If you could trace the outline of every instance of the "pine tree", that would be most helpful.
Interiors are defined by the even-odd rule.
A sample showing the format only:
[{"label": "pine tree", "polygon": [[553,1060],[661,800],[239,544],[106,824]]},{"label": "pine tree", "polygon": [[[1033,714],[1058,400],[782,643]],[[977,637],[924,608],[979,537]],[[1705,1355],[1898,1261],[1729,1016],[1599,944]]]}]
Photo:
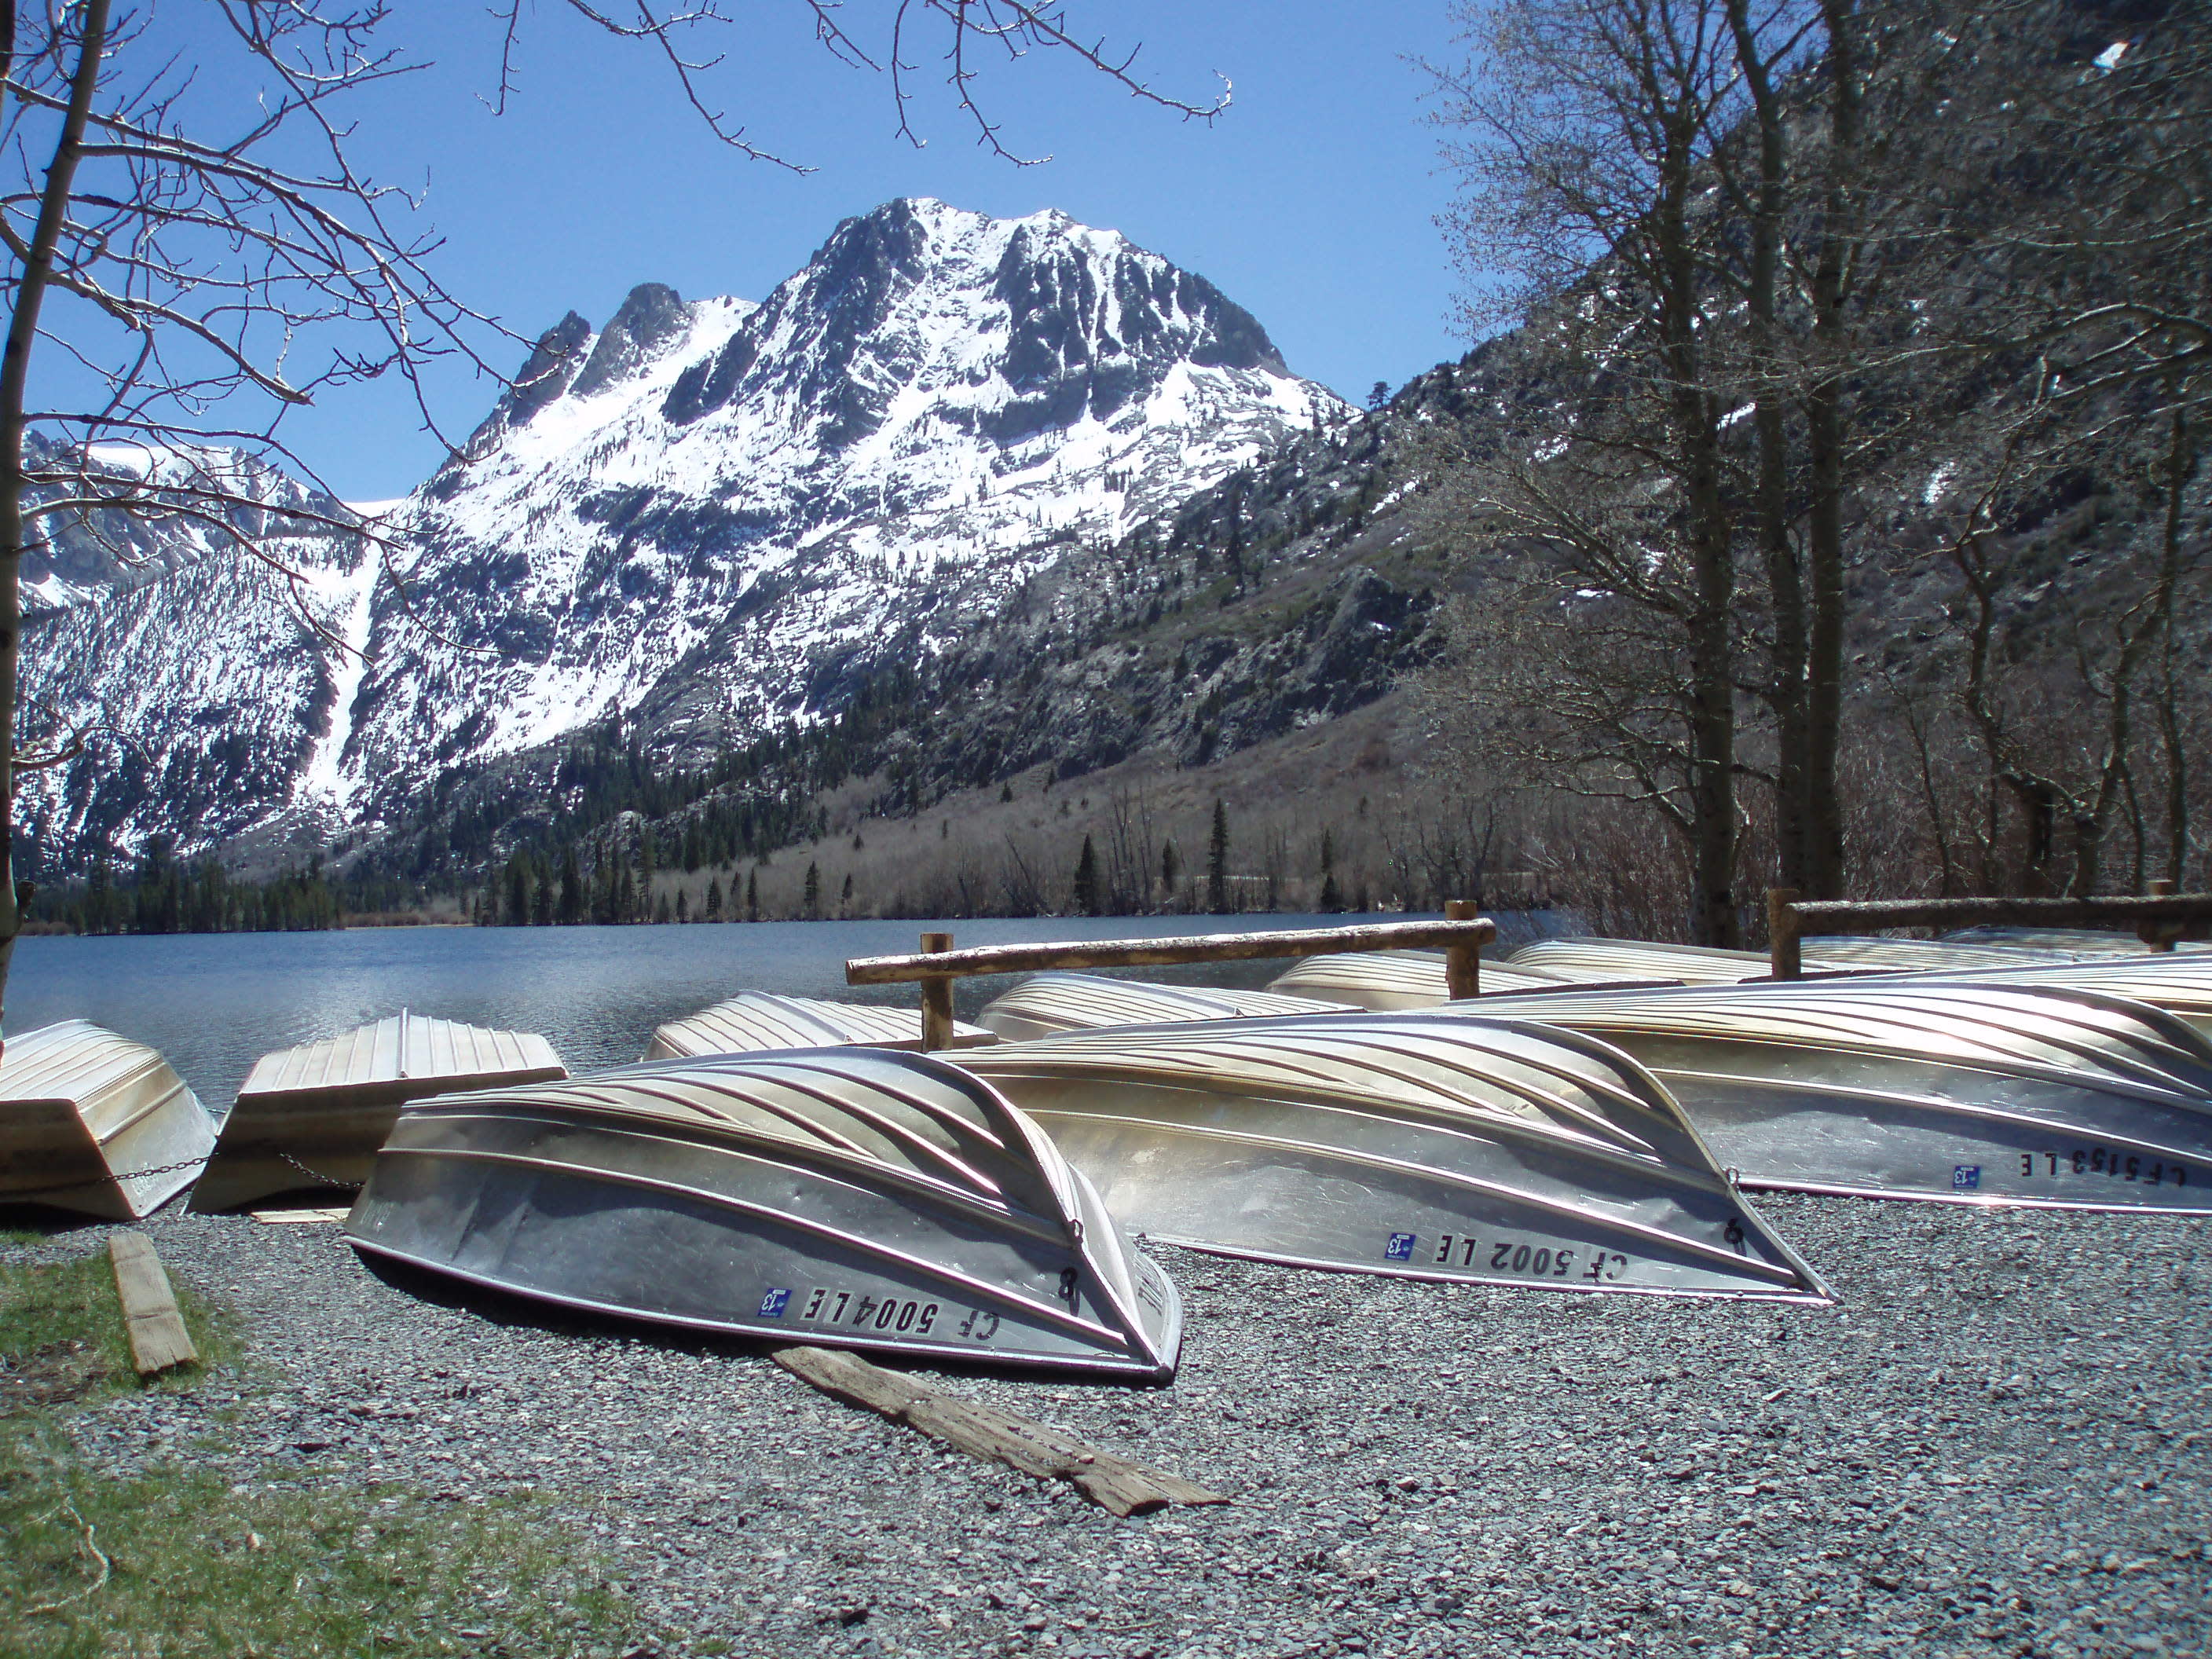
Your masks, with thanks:
[{"label": "pine tree", "polygon": [[688,891],[680,888],[677,894],[674,908],[674,921],[680,925],[690,921]]},{"label": "pine tree", "polygon": [[1207,878],[1207,900],[1209,909],[1215,914],[1226,914],[1230,908],[1228,871],[1230,836],[1224,802],[1218,797],[1213,811],[1208,849]]},{"label": "pine tree", "polygon": [[503,918],[505,925],[516,927],[527,926],[530,919],[531,896],[527,859],[519,848],[510,854],[505,874],[505,909]]},{"label": "pine tree", "polygon": [[571,842],[565,851],[559,878],[559,890],[555,919],[562,926],[579,925],[584,919],[585,904],[584,888],[574,844]]},{"label": "pine tree", "polygon": [[1321,866],[1323,879],[1318,908],[1324,913],[1340,913],[1344,908],[1340,890],[1334,870],[1334,853],[1332,831],[1325,830],[1321,849]]},{"label": "pine tree", "polygon": [[705,902],[705,920],[709,922],[720,922],[723,918],[723,892],[718,877],[711,877]]},{"label": "pine tree", "polygon": [[854,881],[853,874],[848,872],[844,878],[841,898],[841,914],[849,916],[854,898]]},{"label": "pine tree", "polygon": [[748,921],[760,921],[760,911],[757,869],[748,874],[746,886],[746,907]]},{"label": "pine tree", "polygon": [[1161,856],[1160,878],[1166,902],[1173,903],[1181,876],[1181,862],[1179,851],[1174,841],[1170,837],[1164,842]]},{"label": "pine tree", "polygon": [[1098,878],[1097,859],[1092,836],[1085,835],[1073,878],[1073,901],[1075,908],[1083,915],[1096,915],[1101,913]]},{"label": "pine tree", "polygon": [[821,884],[818,864],[810,861],[804,880],[804,902],[809,919],[819,920],[821,913]]}]

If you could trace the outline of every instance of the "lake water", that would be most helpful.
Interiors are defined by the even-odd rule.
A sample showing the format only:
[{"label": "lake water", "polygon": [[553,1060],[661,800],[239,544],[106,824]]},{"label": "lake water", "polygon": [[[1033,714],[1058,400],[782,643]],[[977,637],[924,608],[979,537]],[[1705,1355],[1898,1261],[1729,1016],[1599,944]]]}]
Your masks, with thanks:
[{"label": "lake water", "polygon": [[[916,987],[847,988],[842,968],[847,957],[914,951],[921,931],[953,931],[959,945],[1177,934],[1340,925],[1357,917],[1249,915],[929,921],[835,921],[614,927],[359,929],[327,933],[26,938],[19,942],[5,993],[5,1030],[12,1035],[67,1018],[84,1018],[163,1051],[211,1110],[224,1110],[254,1061],[266,1051],[335,1034],[400,1011],[544,1034],[579,1075],[637,1060],[655,1026],[746,989],[918,1006]],[[1146,978],[1230,985],[1261,985],[1290,964],[1254,961],[1143,970]],[[967,1018],[1012,981],[981,977],[956,984],[956,1012]]]}]

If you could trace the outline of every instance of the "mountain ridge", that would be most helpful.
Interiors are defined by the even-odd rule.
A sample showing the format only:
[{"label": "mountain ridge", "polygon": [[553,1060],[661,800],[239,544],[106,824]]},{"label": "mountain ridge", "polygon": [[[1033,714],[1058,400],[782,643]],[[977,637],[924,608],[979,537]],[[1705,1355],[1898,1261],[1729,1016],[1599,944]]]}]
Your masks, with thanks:
[{"label": "mountain ridge", "polygon": [[[1053,212],[1002,221],[915,198],[841,222],[806,264],[757,303],[639,283],[601,329],[572,312],[537,339],[520,374],[462,449],[386,519],[398,580],[371,582],[381,556],[339,537],[297,538],[300,580],[243,558],[188,583],[161,577],[126,611],[121,595],[64,607],[33,642],[37,690],[69,716],[114,734],[126,757],[29,781],[27,807],[41,854],[64,868],[99,850],[125,856],[158,836],[186,850],[239,838],[368,846],[477,774],[611,720],[627,724],[665,764],[696,766],[775,732],[830,721],[880,672],[952,653],[1060,565],[1121,542],[1298,433],[1345,426],[1355,413],[1331,392],[1291,375],[1259,322],[1206,281],[1127,240]],[[227,665],[222,697],[189,668],[192,659]]]}]

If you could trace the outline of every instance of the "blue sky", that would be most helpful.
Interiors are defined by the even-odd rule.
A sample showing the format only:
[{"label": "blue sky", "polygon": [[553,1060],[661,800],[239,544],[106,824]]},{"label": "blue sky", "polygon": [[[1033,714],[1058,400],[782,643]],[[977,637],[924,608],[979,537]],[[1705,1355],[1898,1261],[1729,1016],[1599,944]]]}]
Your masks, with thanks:
[{"label": "blue sky", "polygon": [[[838,220],[900,195],[927,195],[1003,216],[1056,206],[1084,222],[1111,228],[1212,280],[1261,319],[1293,368],[1360,400],[1377,379],[1395,385],[1465,347],[1453,329],[1454,271],[1435,217],[1450,195],[1419,102],[1424,79],[1408,59],[1450,51],[1443,0],[1076,3],[1070,21],[1145,48],[1140,63],[1160,88],[1205,101],[1224,74],[1235,82],[1233,107],[1210,128],[1138,103],[1091,73],[1047,57],[988,67],[980,88],[1012,147],[1053,160],[1018,168],[980,151],[925,47],[916,47],[922,150],[897,137],[889,88],[880,76],[840,66],[817,46],[796,0],[745,0],[725,37],[729,58],[704,83],[754,140],[816,168],[803,177],[717,147],[650,52],[606,40],[546,0],[526,12],[518,97],[498,116],[482,100],[495,81],[496,33],[473,0],[401,0],[392,33],[437,65],[362,109],[356,150],[385,180],[428,191],[427,216],[446,239],[438,267],[451,288],[529,336],[573,308],[601,323],[636,282],[662,280],[689,298],[726,292],[757,299],[803,264]],[[441,452],[397,396],[373,387],[333,396],[287,434],[342,495],[367,500],[404,494],[434,467]],[[441,421],[465,434],[496,390],[453,375],[436,388]],[[870,46],[890,14],[887,0],[851,0],[847,23]]]}]

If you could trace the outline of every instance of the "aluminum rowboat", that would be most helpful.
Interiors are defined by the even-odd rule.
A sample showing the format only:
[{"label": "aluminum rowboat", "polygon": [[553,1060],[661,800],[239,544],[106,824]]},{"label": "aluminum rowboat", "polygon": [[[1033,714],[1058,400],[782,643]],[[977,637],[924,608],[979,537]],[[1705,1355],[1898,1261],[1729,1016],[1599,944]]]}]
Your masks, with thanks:
[{"label": "aluminum rowboat", "polygon": [[1967,978],[1978,982],[2035,987],[2047,985],[2082,988],[2124,997],[2164,1010],[2189,1024],[2200,1036],[2212,1041],[2212,955],[2200,952],[2095,957],[1998,973],[1931,976],[1937,983]]},{"label": "aluminum rowboat", "polygon": [[264,1054],[242,1084],[206,1171],[194,1187],[190,1207],[196,1212],[222,1212],[277,1194],[351,1188],[366,1180],[374,1158],[406,1103],[436,1095],[501,1085],[516,1085],[566,1078],[567,1070],[544,1036],[412,1015],[404,1011],[395,1017],[331,1037]]},{"label": "aluminum rowboat", "polygon": [[[1514,952],[1506,961],[1510,969],[1544,973],[1565,981],[1631,981],[1723,985],[1769,976],[1771,958],[1758,952],[1594,937],[1565,937],[1534,942]],[[1809,936],[1801,940],[1801,961],[1811,973],[1918,972],[2027,967],[2051,960],[2045,953],[2018,948],[1855,936]]]},{"label": "aluminum rowboat", "polygon": [[1586,992],[1515,999],[1514,1014],[1587,1034],[1625,1049],[1660,1077],[1723,1161],[1748,1186],[1983,1204],[2191,1212],[2212,1209],[2212,1048],[2181,1019],[2144,1004],[2084,988],[2028,984],[2015,981],[1876,977],[1636,993]]},{"label": "aluminum rowboat", "polygon": [[1308,1267],[1562,1290],[1817,1299],[1826,1295],[1817,1279],[1734,1190],[1667,1091],[1631,1060],[1597,1042],[1517,1022],[1361,1013],[1110,1029],[977,1050],[958,1060],[1036,1120],[1127,1226],[1151,1237],[1219,1253]]},{"label": "aluminum rowboat", "polygon": [[[647,1062],[668,1059],[851,1044],[918,1051],[922,1040],[920,1009],[853,1004],[746,991],[690,1017],[657,1027],[641,1060]],[[968,1047],[994,1041],[991,1032],[974,1025],[955,1024],[954,1047]]]},{"label": "aluminum rowboat", "polygon": [[[1943,936],[1943,943],[1996,945],[2044,951],[2075,958],[2154,954],[2133,933],[2091,929],[1990,925],[1954,931]],[[2183,939],[2176,942],[2174,951],[2185,953],[2212,953],[2212,941]]]},{"label": "aluminum rowboat", "polygon": [[1344,1011],[1346,1006],[1263,991],[1200,988],[1073,973],[1054,972],[1034,975],[988,1005],[978,1016],[979,1023],[1002,1040],[1018,1041],[1105,1026],[1257,1018]]},{"label": "aluminum rowboat", "polygon": [[861,1048],[821,1049],[635,1066],[583,1081],[455,1097],[412,1106],[398,1122],[346,1226],[360,1250],[561,1305],[768,1339],[1164,1380],[1172,1374],[1182,1330],[1179,1295],[1158,1265],[1133,1253],[1104,1205],[1040,1131],[979,1080],[931,1056]]},{"label": "aluminum rowboat", "polygon": [[0,1205],[34,1203],[113,1220],[131,1220],[152,1212],[190,1183],[215,1145],[215,1126],[192,1091],[159,1052],[79,1018],[7,1037],[0,1060]]},{"label": "aluminum rowboat", "polygon": [[[1445,957],[1441,951],[1383,951],[1325,954],[1305,958],[1269,983],[1269,992],[1379,1012],[1425,1008],[1447,1000]],[[1560,982],[1559,975],[1482,962],[1478,976],[1483,994],[1540,988]]]}]

